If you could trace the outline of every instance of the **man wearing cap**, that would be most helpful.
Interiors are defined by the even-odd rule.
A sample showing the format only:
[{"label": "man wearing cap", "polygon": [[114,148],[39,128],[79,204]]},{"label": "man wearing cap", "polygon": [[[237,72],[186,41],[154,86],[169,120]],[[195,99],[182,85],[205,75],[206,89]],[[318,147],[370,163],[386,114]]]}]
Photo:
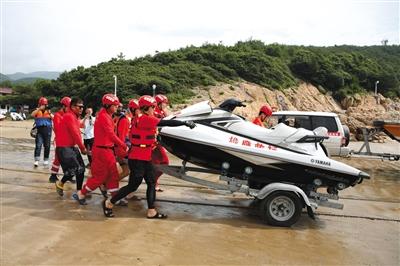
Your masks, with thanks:
[{"label": "man wearing cap", "polygon": [[[54,143],[56,143],[56,139],[58,134],[58,132],[62,119],[63,115],[67,112],[68,108],[70,107],[71,99],[70,97],[63,97],[60,102],[62,106],[59,111],[55,113],[53,120],[53,129],[55,136]],[[51,169],[51,174],[49,178],[49,182],[52,183],[56,183],[54,182],[58,181],[57,175],[59,171],[60,165],[60,163],[56,151],[54,157],[54,158]]]},{"label": "man wearing cap", "polygon": [[61,196],[65,195],[63,194],[64,185],[67,181],[71,180],[73,176],[76,176],[76,184],[77,190],[80,190],[82,186],[84,177],[85,167],[81,154],[86,154],[87,152],[82,139],[80,129],[80,116],[82,113],[84,105],[82,100],[78,98],[73,98],[71,101],[69,110],[64,114],[57,130],[56,147],[56,152],[57,156],[60,161],[64,174],[63,178],[55,183],[57,193]]},{"label": "man wearing cap", "polygon": [[88,179],[82,189],[76,194],[75,199],[82,205],[86,204],[85,197],[86,194],[94,190],[103,184],[105,184],[109,193],[114,194],[118,191],[118,173],[114,151],[115,146],[122,151],[126,152],[127,146],[124,142],[120,140],[114,131],[114,126],[112,116],[117,110],[117,109],[120,104],[118,97],[112,94],[105,94],[102,99],[102,107],[97,116],[95,125],[94,126],[94,142],[92,152],[93,158],[91,168],[92,178]]},{"label": "man wearing cap", "polygon": [[265,105],[261,107],[259,111],[259,114],[252,122],[257,125],[263,127],[265,127],[264,123],[266,119],[272,115],[272,110],[270,106],[269,105]]},{"label": "man wearing cap", "polygon": [[138,103],[142,113],[132,125],[129,136],[132,145],[128,156],[128,162],[130,170],[129,183],[120,189],[117,194],[113,196],[110,200],[103,200],[103,212],[106,217],[112,217],[114,216],[112,208],[117,202],[125,197],[130,193],[136,191],[144,178],[147,185],[146,195],[148,207],[147,214],[147,218],[152,219],[162,219],[168,217],[164,214],[160,213],[156,210],[154,205],[156,197],[154,169],[151,161],[152,151],[156,141],[156,137],[157,127],[170,126],[179,126],[184,125],[194,129],[195,125],[192,121],[164,120],[160,120],[154,116],[154,110],[156,103],[155,98],[145,95],[140,98]]},{"label": "man wearing cap", "polygon": [[[165,149],[158,141],[154,148],[152,154],[152,163],[157,165],[159,164],[164,165],[168,165],[169,163],[169,159],[167,153]],[[167,96],[160,94],[159,94],[155,96],[156,103],[157,101],[157,106],[155,107],[154,114],[157,118],[161,119],[165,118],[168,114],[167,112],[168,100]],[[164,173],[159,170],[155,170],[156,186],[156,191],[159,192],[163,192],[163,189],[160,188],[159,181],[160,177]]]},{"label": "man wearing cap", "polygon": [[40,157],[42,144],[44,147],[44,160],[43,165],[46,166],[49,164],[50,146],[51,141],[52,125],[53,114],[48,106],[48,101],[45,97],[41,97],[38,102],[38,107],[30,115],[35,118],[35,123],[37,130],[37,134],[35,138],[34,162],[34,166],[38,168]]}]

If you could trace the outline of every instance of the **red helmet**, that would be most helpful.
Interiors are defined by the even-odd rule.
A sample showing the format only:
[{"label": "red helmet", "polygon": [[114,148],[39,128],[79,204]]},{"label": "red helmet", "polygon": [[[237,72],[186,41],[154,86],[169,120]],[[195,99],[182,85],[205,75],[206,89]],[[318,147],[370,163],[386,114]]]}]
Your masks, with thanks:
[{"label": "red helmet", "polygon": [[263,113],[267,116],[271,116],[272,114],[272,110],[270,106],[269,105],[265,105],[261,107],[259,112],[262,113]]},{"label": "red helmet", "polygon": [[156,99],[157,104],[164,103],[168,104],[168,99],[165,95],[159,94],[155,96],[155,101]]},{"label": "red helmet", "polygon": [[128,108],[134,109],[138,109],[139,108],[139,104],[138,104],[137,100],[133,99],[131,99],[128,104]]},{"label": "red helmet", "polygon": [[48,105],[48,101],[45,97],[41,97],[38,102],[39,105]]},{"label": "red helmet", "polygon": [[138,103],[140,108],[148,106],[154,106],[152,107],[156,106],[157,103],[155,99],[152,97],[148,95],[145,95],[140,97]]},{"label": "red helmet", "polygon": [[119,99],[118,98],[118,97],[113,94],[105,94],[102,98],[102,104],[105,105],[119,105],[120,103]]},{"label": "red helmet", "polygon": [[67,107],[70,107],[71,99],[70,97],[63,97],[60,102],[61,104]]}]

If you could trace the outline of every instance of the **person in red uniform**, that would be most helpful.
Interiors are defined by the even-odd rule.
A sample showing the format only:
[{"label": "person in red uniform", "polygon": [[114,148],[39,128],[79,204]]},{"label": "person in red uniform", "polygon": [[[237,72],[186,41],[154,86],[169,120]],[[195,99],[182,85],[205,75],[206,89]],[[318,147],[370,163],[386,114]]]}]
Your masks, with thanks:
[{"label": "person in red uniform", "polygon": [[156,218],[160,219],[168,217],[164,214],[160,213],[156,210],[154,205],[156,197],[154,169],[151,161],[152,151],[156,141],[157,127],[170,126],[179,126],[184,125],[194,129],[195,125],[192,121],[164,120],[154,117],[154,110],[156,103],[155,98],[145,95],[140,98],[138,103],[142,113],[131,126],[130,134],[131,148],[128,157],[128,162],[130,170],[130,174],[128,184],[120,189],[117,194],[110,199],[103,201],[103,212],[106,217],[112,217],[114,216],[112,208],[119,200],[125,197],[130,193],[136,191],[144,178],[147,185],[146,195],[148,207],[147,214],[147,218]]},{"label": "person in red uniform", "polygon": [[[129,140],[129,130],[130,122],[123,109],[123,105],[121,104],[120,104],[117,110],[117,111],[114,115],[114,119],[113,119],[115,127],[115,132],[118,138],[122,141],[128,144]],[[122,170],[119,174],[119,180],[120,180],[129,175],[129,169],[126,156],[126,150],[121,150],[121,148],[116,148],[115,153],[116,155],[116,159]]]},{"label": "person in red uniform", "polygon": [[[56,153],[64,173],[63,178],[55,183],[57,193],[61,196],[63,196],[63,187],[66,181],[71,180],[73,176],[76,176],[76,185],[78,192],[82,187],[84,177],[85,167],[81,154],[86,154],[87,152],[82,139],[80,131],[80,122],[79,118],[82,113],[84,105],[82,100],[78,98],[73,98],[71,101],[69,110],[64,114],[57,130],[56,145]],[[79,149],[75,146],[79,146]]]},{"label": "person in red uniform", "polygon": [[135,99],[131,99],[128,104],[128,106],[131,116],[131,123],[136,120],[138,116],[139,118],[140,113],[140,109],[138,103],[139,102]]},{"label": "person in red uniform", "polygon": [[[155,96],[155,98],[157,105],[154,111],[154,115],[158,118],[162,119],[168,116],[167,109],[168,103],[168,99],[165,95],[159,94]],[[167,153],[165,149],[162,145],[157,142],[156,146],[154,148],[152,155],[152,163],[155,164],[161,164],[168,165],[169,163],[169,159]],[[164,190],[160,188],[159,183],[159,179],[163,172],[158,170],[155,170],[156,186],[156,191],[161,192]]]},{"label": "person in red uniform", "polygon": [[127,149],[127,145],[117,137],[114,131],[114,126],[112,116],[116,111],[120,103],[118,97],[112,94],[105,94],[102,99],[102,104],[103,106],[97,115],[94,127],[94,142],[92,152],[93,158],[91,168],[92,178],[88,179],[82,189],[78,191],[76,199],[81,204],[86,204],[85,199],[85,195],[99,187],[103,184],[105,184],[108,191],[112,195],[118,191],[119,183],[118,176],[119,178],[114,151],[115,146],[119,149],[126,151]]},{"label": "person in red uniform", "polygon": [[[124,105],[120,104],[115,114],[114,115],[114,119],[113,119],[115,127],[115,132],[118,138],[122,141],[126,143],[130,142],[129,141],[129,130],[130,122],[128,118],[125,114],[123,110],[123,106]],[[118,158],[122,159],[124,158],[120,156],[121,151],[117,148],[116,153],[116,154]],[[127,153],[124,151],[122,151],[122,155]]]},{"label": "person in red uniform", "polygon": [[[57,134],[58,136],[57,130],[59,130],[59,126],[60,126],[63,115],[66,113],[69,107],[71,102],[71,98],[69,97],[63,97],[60,102],[62,106],[59,111],[54,114],[53,121],[53,129],[55,137],[54,143],[55,141],[56,143]],[[55,154],[51,169],[51,174],[49,178],[49,182],[52,183],[56,183],[54,182],[58,181],[57,175],[59,171],[60,165],[60,163],[56,152]]]},{"label": "person in red uniform", "polygon": [[265,105],[260,108],[259,114],[252,122],[257,125],[263,127],[265,127],[264,123],[266,119],[272,115],[272,110],[270,106],[269,105]]}]

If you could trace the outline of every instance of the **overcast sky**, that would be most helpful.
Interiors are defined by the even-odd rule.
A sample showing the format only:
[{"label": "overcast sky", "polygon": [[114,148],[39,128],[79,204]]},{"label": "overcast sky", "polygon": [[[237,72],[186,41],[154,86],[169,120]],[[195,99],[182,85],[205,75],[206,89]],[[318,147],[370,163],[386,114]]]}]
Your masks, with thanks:
[{"label": "overcast sky", "polygon": [[106,1],[72,0],[17,1],[1,0],[1,56],[0,73],[10,74],[15,72],[56,71],[70,70],[80,65],[88,67],[110,59],[121,52],[126,55],[126,59],[138,57],[161,51],[173,50],[190,45],[200,46],[206,42],[232,45],[241,40],[255,39],[270,43],[326,46],[346,44],[353,45],[379,45],[384,38],[391,44],[399,44],[400,11],[399,0],[394,1],[298,0],[229,0],[159,0],[133,1],[112,0]]}]

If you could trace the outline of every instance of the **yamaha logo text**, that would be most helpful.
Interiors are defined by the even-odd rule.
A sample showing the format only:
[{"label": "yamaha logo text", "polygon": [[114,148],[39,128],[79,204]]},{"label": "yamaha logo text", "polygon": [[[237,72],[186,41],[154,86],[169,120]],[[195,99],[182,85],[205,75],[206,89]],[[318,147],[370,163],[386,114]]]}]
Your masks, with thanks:
[{"label": "yamaha logo text", "polygon": [[317,160],[311,159],[311,163],[313,163],[327,166],[331,166],[331,163],[327,161]]}]

